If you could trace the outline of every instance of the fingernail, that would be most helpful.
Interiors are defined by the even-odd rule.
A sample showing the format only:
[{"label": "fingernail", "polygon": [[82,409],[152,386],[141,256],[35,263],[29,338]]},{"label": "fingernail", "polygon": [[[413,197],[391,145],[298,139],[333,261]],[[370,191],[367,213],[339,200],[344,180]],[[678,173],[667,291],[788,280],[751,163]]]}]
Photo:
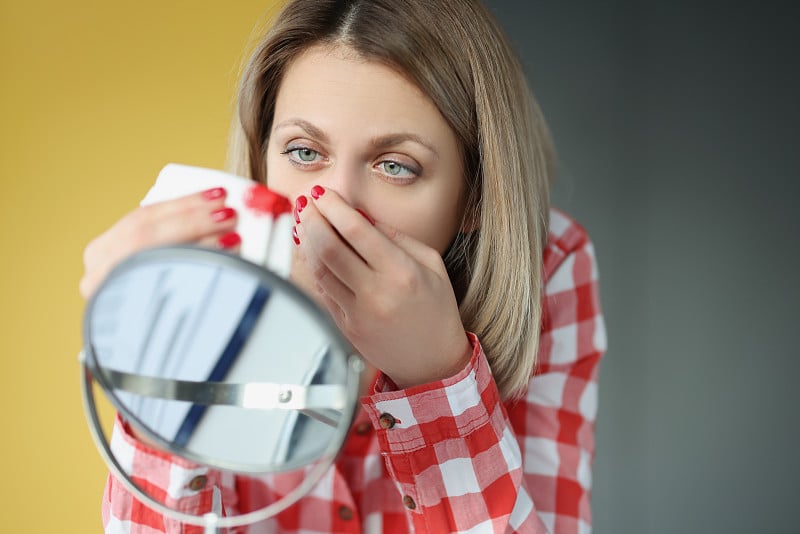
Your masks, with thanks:
[{"label": "fingernail", "polygon": [[313,199],[317,199],[322,196],[325,192],[325,190],[322,186],[316,185],[314,186],[313,186],[310,193]]},{"label": "fingernail", "polygon": [[295,222],[299,225],[300,221],[299,212],[296,206],[293,210],[293,214]]},{"label": "fingernail", "polygon": [[235,247],[241,243],[241,238],[238,233],[234,232],[230,232],[221,236],[217,242],[218,247],[225,249]]},{"label": "fingernail", "polygon": [[305,195],[301,195],[296,199],[295,206],[296,212],[299,214],[306,207],[308,203],[308,199]]},{"label": "fingernail", "polygon": [[225,197],[226,195],[226,190],[221,187],[211,188],[206,190],[202,192],[202,196],[207,200],[213,200]]},{"label": "fingernail", "polygon": [[356,207],[356,211],[362,215],[368,222],[374,226],[375,225],[375,221],[365,212],[361,209]]},{"label": "fingernail", "polygon": [[227,207],[216,210],[211,213],[211,217],[214,222],[222,222],[228,220],[232,218],[236,215],[236,211],[233,208]]},{"label": "fingernail", "polygon": [[294,226],[292,232],[292,236],[293,240],[296,245],[300,245],[300,241],[297,233],[297,229],[296,226]]}]

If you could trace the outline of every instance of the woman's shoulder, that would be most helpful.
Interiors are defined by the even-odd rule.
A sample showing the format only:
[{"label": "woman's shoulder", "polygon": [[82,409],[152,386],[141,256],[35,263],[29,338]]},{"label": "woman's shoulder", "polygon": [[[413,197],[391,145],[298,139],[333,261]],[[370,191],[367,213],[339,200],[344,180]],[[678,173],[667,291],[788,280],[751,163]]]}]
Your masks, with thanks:
[{"label": "woman's shoulder", "polygon": [[584,227],[562,211],[553,209],[550,214],[549,238],[544,255],[545,275],[545,288],[542,303],[542,327],[538,357],[538,369],[540,373],[557,372],[552,366],[582,365],[580,373],[570,371],[570,380],[577,379],[579,373],[584,379],[593,375],[598,361],[605,352],[607,344],[598,285],[598,270],[592,241]]},{"label": "woman's shoulder", "polygon": [[549,219],[549,229],[548,238],[543,257],[545,281],[549,282],[554,273],[561,267],[563,262],[579,251],[583,251],[593,259],[594,255],[593,245],[585,228],[572,217],[560,209],[551,208]]}]

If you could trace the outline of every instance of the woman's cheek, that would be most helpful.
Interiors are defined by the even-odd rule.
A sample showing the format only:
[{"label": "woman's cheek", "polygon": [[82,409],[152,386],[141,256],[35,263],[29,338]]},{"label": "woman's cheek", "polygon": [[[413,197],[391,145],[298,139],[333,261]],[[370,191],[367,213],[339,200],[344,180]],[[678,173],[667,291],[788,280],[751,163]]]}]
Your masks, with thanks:
[{"label": "woman's cheek", "polygon": [[402,233],[436,250],[441,254],[445,251],[455,236],[455,232],[450,231],[450,225],[435,216],[426,216],[416,213],[412,208],[408,213],[415,214],[412,220],[408,220],[407,216],[404,220],[398,220],[397,224],[386,221],[390,226],[392,226]]},{"label": "woman's cheek", "polygon": [[[266,172],[267,178],[267,187],[274,191],[287,197],[293,202],[298,193],[294,192],[292,187],[291,173],[293,169],[287,169],[284,162],[274,156],[267,156],[267,168]],[[272,148],[269,152],[273,152]]]}]

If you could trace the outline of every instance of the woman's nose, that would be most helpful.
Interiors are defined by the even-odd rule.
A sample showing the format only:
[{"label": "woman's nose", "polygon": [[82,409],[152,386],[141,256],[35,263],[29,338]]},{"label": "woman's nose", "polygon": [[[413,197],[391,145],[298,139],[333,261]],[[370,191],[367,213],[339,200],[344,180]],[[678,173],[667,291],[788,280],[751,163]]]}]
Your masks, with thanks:
[{"label": "woman's nose", "polygon": [[355,164],[339,161],[332,166],[320,178],[318,185],[330,190],[334,191],[340,196],[350,205],[354,207],[359,207],[362,203],[365,192],[365,179],[368,178],[364,169]]}]

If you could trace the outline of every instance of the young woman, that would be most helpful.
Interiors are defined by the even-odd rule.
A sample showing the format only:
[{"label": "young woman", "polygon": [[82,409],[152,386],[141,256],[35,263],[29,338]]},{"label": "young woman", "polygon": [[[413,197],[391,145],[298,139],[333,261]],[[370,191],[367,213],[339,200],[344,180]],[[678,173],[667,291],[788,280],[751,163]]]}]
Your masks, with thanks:
[{"label": "young woman", "polygon": [[[296,201],[296,255],[291,278],[325,308],[370,367],[362,405],[344,449],[318,490],[276,517],[269,528],[281,532],[588,532],[598,364],[606,345],[599,305],[593,247],[582,228],[562,213],[549,209],[548,190],[555,165],[546,126],[505,37],[478,0],[295,0],[288,3],[253,54],[241,83],[239,115],[231,150],[232,171],[262,182]],[[117,260],[148,246],[185,242],[235,248],[234,213],[223,209],[224,192],[213,191],[136,209],[87,247],[82,291],[87,297]],[[117,430],[142,480],[176,499],[183,510],[202,514],[219,494],[227,511],[241,513],[274,490],[200,468],[175,469],[176,460],[148,448],[119,425]],[[107,531],[179,531],[181,527],[144,509],[111,477],[102,506]]]}]

